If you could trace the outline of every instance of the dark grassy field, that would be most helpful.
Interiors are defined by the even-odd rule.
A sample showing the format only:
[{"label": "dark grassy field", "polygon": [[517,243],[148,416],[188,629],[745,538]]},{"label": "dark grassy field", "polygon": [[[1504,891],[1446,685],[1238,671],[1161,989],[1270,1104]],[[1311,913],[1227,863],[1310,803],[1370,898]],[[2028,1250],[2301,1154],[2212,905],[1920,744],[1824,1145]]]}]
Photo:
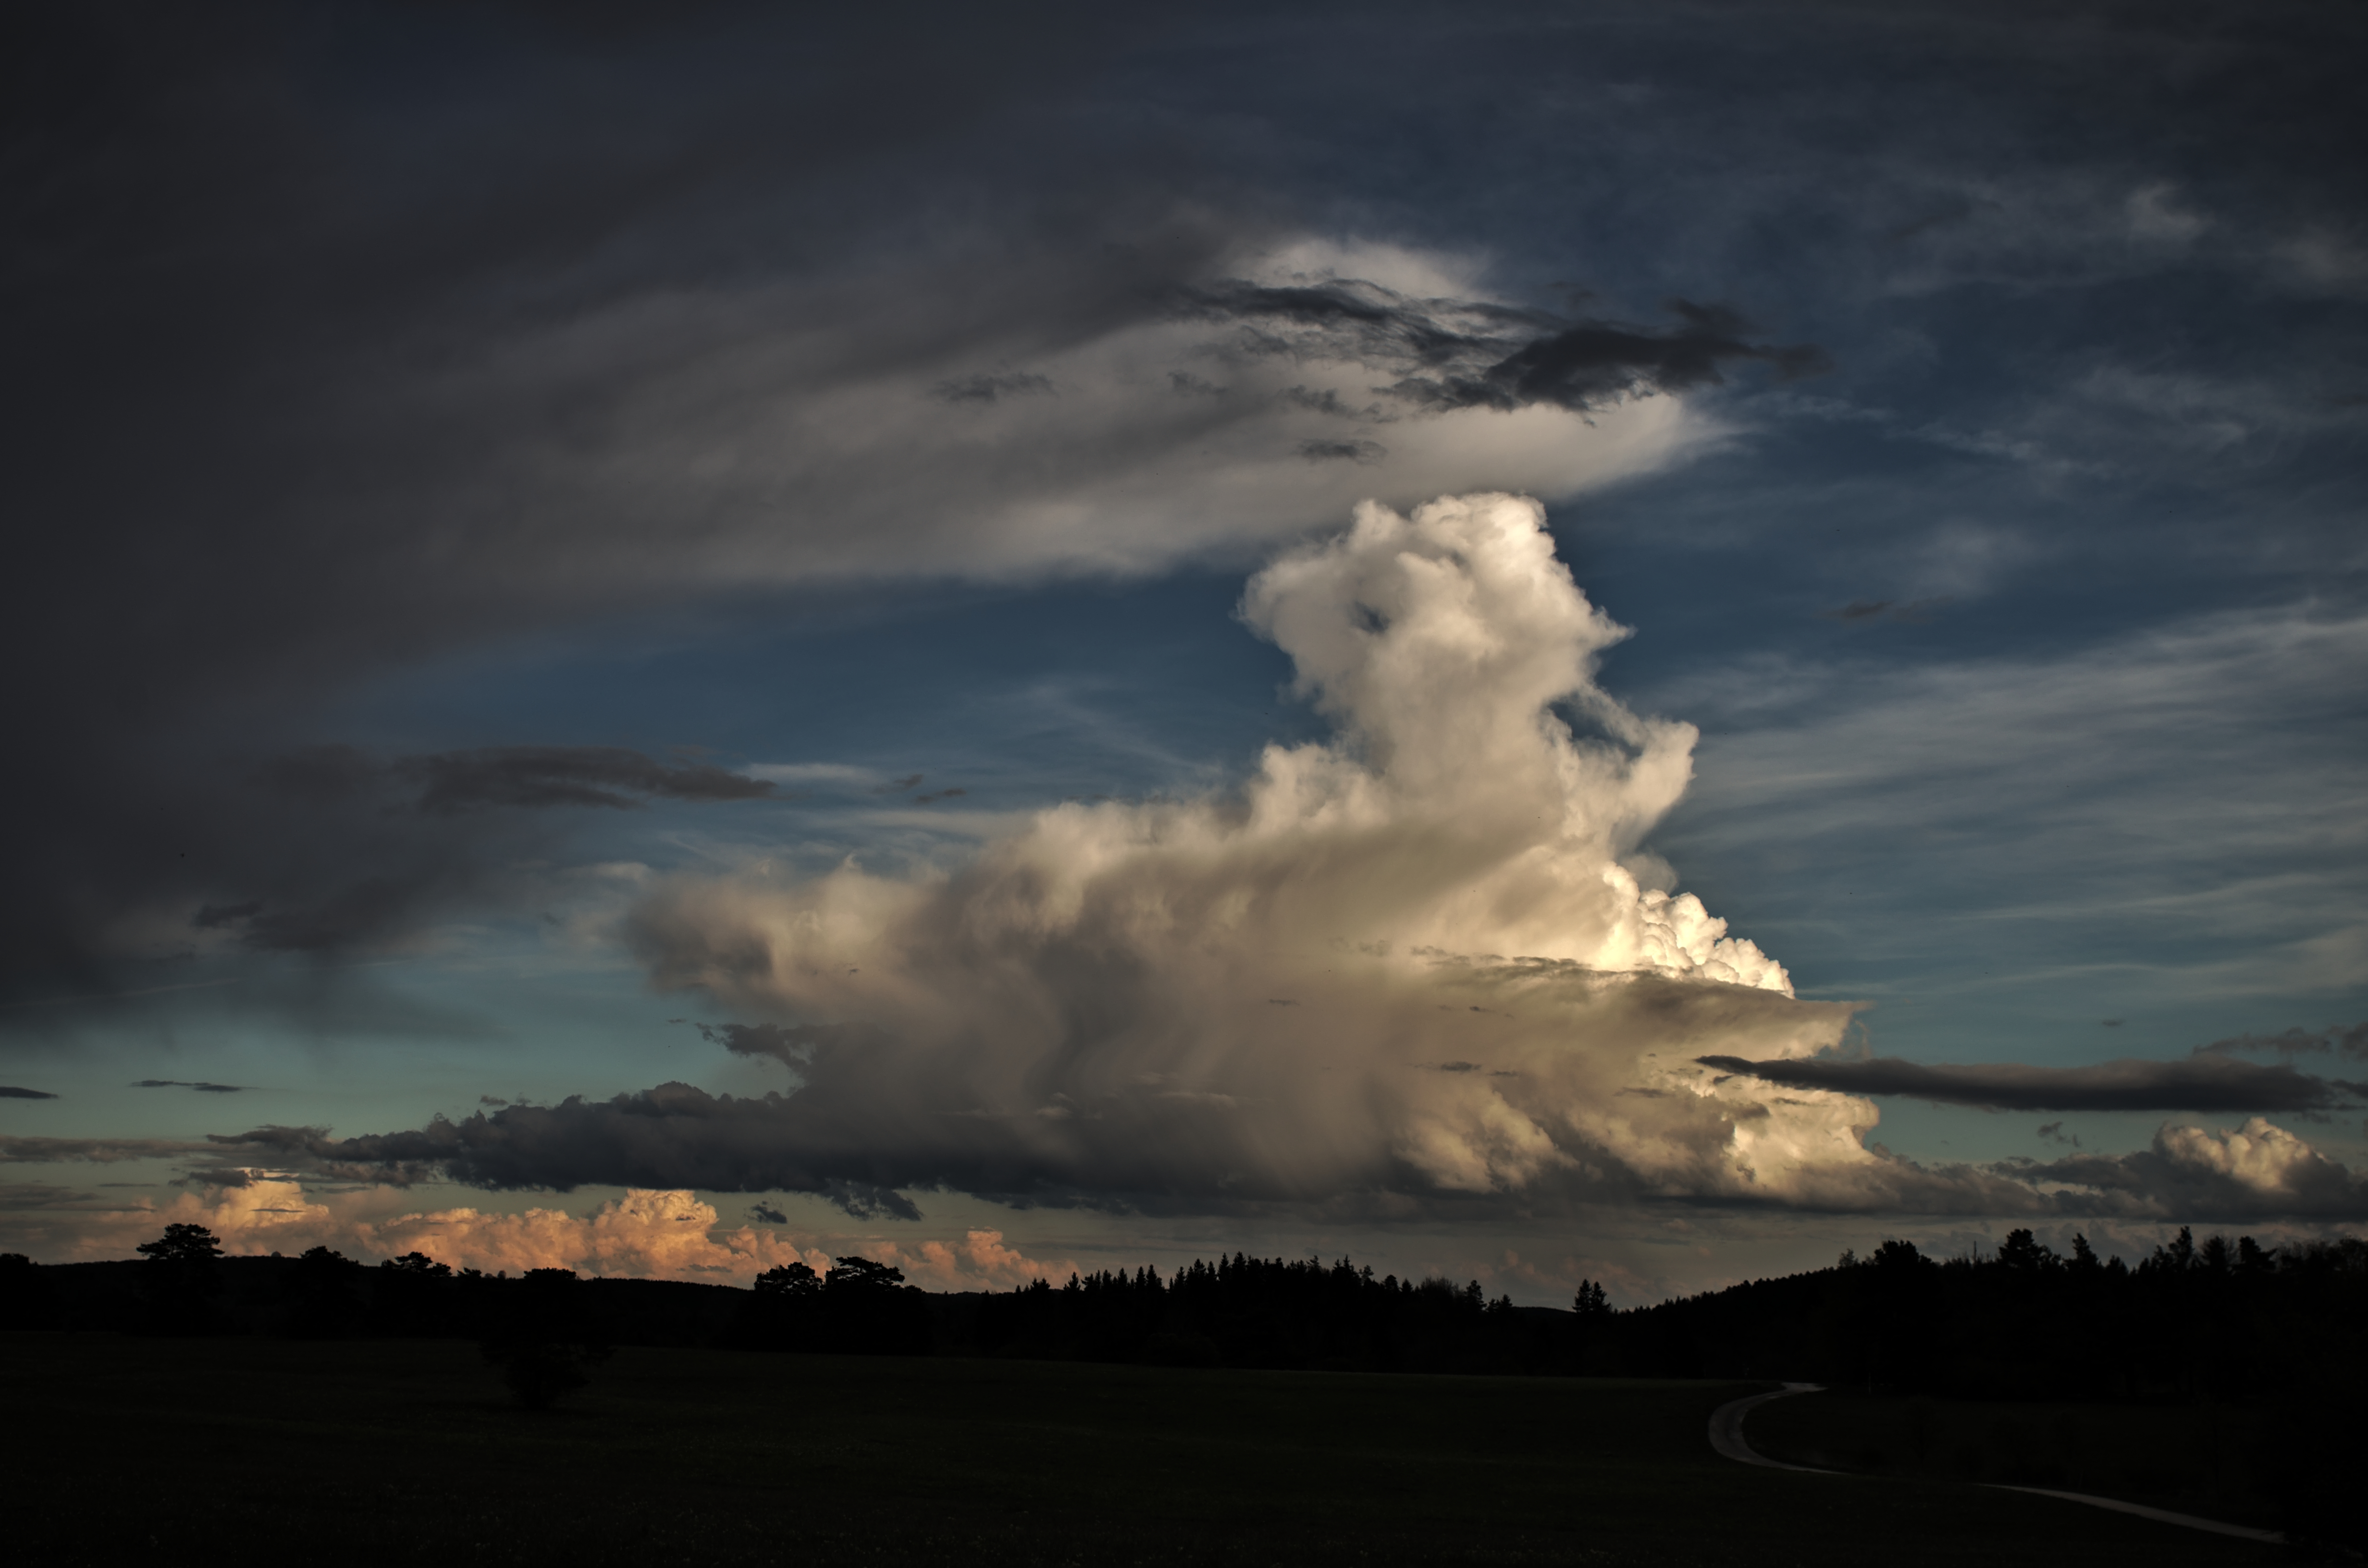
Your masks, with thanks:
[{"label": "dark grassy field", "polygon": [[307,1343],[22,1333],[0,1337],[9,1439],[10,1544],[18,1562],[116,1562],[206,1555],[380,1562],[1617,1563],[2267,1562],[2277,1551],[2038,1499],[1936,1483],[1819,1477],[1755,1470],[1717,1460],[1703,1437],[1708,1411],[1748,1389],[1733,1384],[1179,1370],[1012,1361],[859,1359],[621,1348],[569,1406],[540,1416],[515,1409],[472,1345],[445,1341]]},{"label": "dark grassy field", "polygon": [[1759,1451],[1791,1462],[1918,1479],[2038,1486],[2108,1496],[2236,1523],[2278,1528],[2281,1510],[2264,1492],[2250,1462],[2266,1414],[2218,1406],[1963,1401],[1833,1391],[1770,1402],[1748,1416],[1747,1437]]}]

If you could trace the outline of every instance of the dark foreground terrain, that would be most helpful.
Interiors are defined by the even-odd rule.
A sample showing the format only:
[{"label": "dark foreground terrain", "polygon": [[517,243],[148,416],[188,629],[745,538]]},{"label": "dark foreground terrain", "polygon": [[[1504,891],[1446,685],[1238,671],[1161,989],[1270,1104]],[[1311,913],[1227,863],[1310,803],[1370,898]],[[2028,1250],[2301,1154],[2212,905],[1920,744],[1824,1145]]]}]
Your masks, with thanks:
[{"label": "dark foreground terrain", "polygon": [[567,1405],[538,1415],[517,1408],[473,1346],[450,1341],[188,1339],[22,1332],[0,1336],[0,1391],[8,1415],[11,1554],[21,1562],[115,1562],[182,1558],[425,1562],[1621,1563],[2266,1563],[2285,1553],[2037,1498],[1912,1480],[1834,1478],[1748,1469],[1713,1457],[1703,1437],[1709,1410],[1749,1387],[1719,1382],[1266,1372],[951,1358],[759,1357],[690,1348],[621,1347]]},{"label": "dark foreground terrain", "polygon": [[1749,1414],[1746,1435],[1757,1451],[1789,1462],[1896,1477],[2040,1487],[2102,1495],[2256,1528],[2278,1529],[2291,1521],[2255,1462],[2277,1436],[2270,1412],[2219,1405],[1951,1400],[1837,1390],[1770,1402]]}]

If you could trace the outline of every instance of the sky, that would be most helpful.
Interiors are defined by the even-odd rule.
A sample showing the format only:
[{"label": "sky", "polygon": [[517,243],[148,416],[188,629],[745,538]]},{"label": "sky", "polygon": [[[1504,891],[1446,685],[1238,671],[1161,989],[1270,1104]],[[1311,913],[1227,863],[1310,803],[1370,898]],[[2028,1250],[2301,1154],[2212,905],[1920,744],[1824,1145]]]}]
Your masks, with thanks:
[{"label": "sky", "polygon": [[1809,1267],[1896,1234],[1948,1255],[2023,1228],[2135,1259],[2182,1224],[2288,1241],[2368,1224],[2368,548],[2361,524],[2368,390],[2366,14],[2341,5],[1603,4],[881,7],[828,18],[746,5],[17,6],[7,16],[5,714],[14,764],[0,773],[0,1246],[51,1262],[123,1256],[175,1220],[209,1224],[230,1248],[742,1281],[781,1261],[868,1255],[937,1290],[1231,1253],[1339,1256],[1555,1305],[1591,1278],[1622,1305]]}]

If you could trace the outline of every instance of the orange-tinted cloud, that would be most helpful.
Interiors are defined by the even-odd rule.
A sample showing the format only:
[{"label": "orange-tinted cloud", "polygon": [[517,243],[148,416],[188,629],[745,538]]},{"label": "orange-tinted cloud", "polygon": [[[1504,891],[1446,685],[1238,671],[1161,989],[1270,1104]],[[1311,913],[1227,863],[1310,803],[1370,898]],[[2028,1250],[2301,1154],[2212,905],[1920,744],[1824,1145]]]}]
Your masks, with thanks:
[{"label": "orange-tinted cloud", "polygon": [[716,1210],[687,1190],[632,1189],[583,1215],[541,1207],[513,1213],[463,1207],[388,1213],[407,1195],[382,1188],[310,1197],[298,1181],[259,1178],[244,1185],[178,1195],[169,1203],[104,1207],[61,1189],[48,1204],[21,1210],[6,1242],[53,1261],[127,1256],[172,1223],[196,1223],[213,1231],[229,1256],[292,1255],[323,1244],[368,1262],[416,1251],[453,1267],[514,1273],[548,1267],[612,1277],[683,1279],[744,1285],[767,1268],[797,1261],[827,1271],[835,1256],[862,1256],[904,1270],[910,1283],[933,1290],[1013,1289],[1038,1278],[1063,1278],[1077,1268],[1072,1260],[1040,1261],[1006,1244],[999,1231],[970,1230],[959,1238],[896,1242],[744,1227],[723,1231]]}]

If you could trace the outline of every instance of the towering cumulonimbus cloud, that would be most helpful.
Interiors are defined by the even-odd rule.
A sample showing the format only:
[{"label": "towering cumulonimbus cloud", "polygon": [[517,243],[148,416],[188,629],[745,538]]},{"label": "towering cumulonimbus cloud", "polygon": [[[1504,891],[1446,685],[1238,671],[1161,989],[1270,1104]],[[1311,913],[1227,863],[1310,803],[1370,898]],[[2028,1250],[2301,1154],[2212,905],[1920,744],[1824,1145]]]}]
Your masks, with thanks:
[{"label": "towering cumulonimbus cloud", "polygon": [[1591,1201],[1645,1199],[1849,1211],[2209,1218],[2368,1213],[2368,1184],[2265,1120],[2233,1132],[2166,1125],[2147,1152],[1928,1168],[1869,1145],[1876,1092],[2003,1104],[2309,1108],[2342,1087],[2216,1058],[2059,1070],[1806,1060],[1840,1043],[1852,1005],[1797,1000],[1782,967],[1661,878],[1641,841],[1688,786],[1693,728],[1634,714],[1595,685],[1596,657],[1625,633],[1588,600],[1556,556],[1536,502],[1493,494],[1444,498],[1404,515],[1367,502],[1346,534],[1286,554],[1251,580],[1240,613],[1294,660],[1298,687],[1336,725],[1328,742],[1269,747],[1239,791],[1193,800],[1052,807],[950,872],[886,877],[851,861],[814,879],[751,869],[663,882],[632,911],[626,931],[660,987],[702,989],[746,1017],[700,1031],[733,1053],[780,1062],[797,1081],[788,1091],[735,1098],[676,1082],[600,1101],[508,1106],[416,1130],[336,1139],[318,1129],[268,1127],[208,1142],[336,1178],[401,1184],[436,1176],[486,1187],[810,1192],[861,1218],[919,1218],[912,1191],[953,1189],[1015,1203],[1386,1220],[1455,1212],[1542,1213]]},{"label": "towering cumulonimbus cloud", "polygon": [[1714,1048],[1793,1058],[1836,1044],[1850,1008],[1793,1000],[1784,970],[1698,902],[1638,880],[1639,843],[1687,787],[1694,730],[1630,712],[1594,684],[1594,661],[1626,632],[1589,602],[1557,559],[1535,501],[1480,494],[1435,501],[1406,515],[1367,502],[1346,535],[1286,554],[1251,580],[1241,615],[1294,659],[1300,688],[1338,727],[1326,743],[1269,746],[1244,789],[1223,799],[1055,806],[949,875],[897,879],[848,864],[810,881],[750,874],[673,881],[634,912],[630,933],[661,986],[705,988],[732,1008],[775,1020],[768,1039],[803,1081],[768,1120],[799,1148],[798,1164],[888,1186],[943,1185],[1008,1195],[1113,1194],[1149,1202],[1332,1201],[1352,1193],[1507,1194],[1566,1186],[1782,1197],[1875,1159],[1859,1142],[1873,1108],[1840,1096],[1786,1094],[1701,1069],[1692,1059]]}]

